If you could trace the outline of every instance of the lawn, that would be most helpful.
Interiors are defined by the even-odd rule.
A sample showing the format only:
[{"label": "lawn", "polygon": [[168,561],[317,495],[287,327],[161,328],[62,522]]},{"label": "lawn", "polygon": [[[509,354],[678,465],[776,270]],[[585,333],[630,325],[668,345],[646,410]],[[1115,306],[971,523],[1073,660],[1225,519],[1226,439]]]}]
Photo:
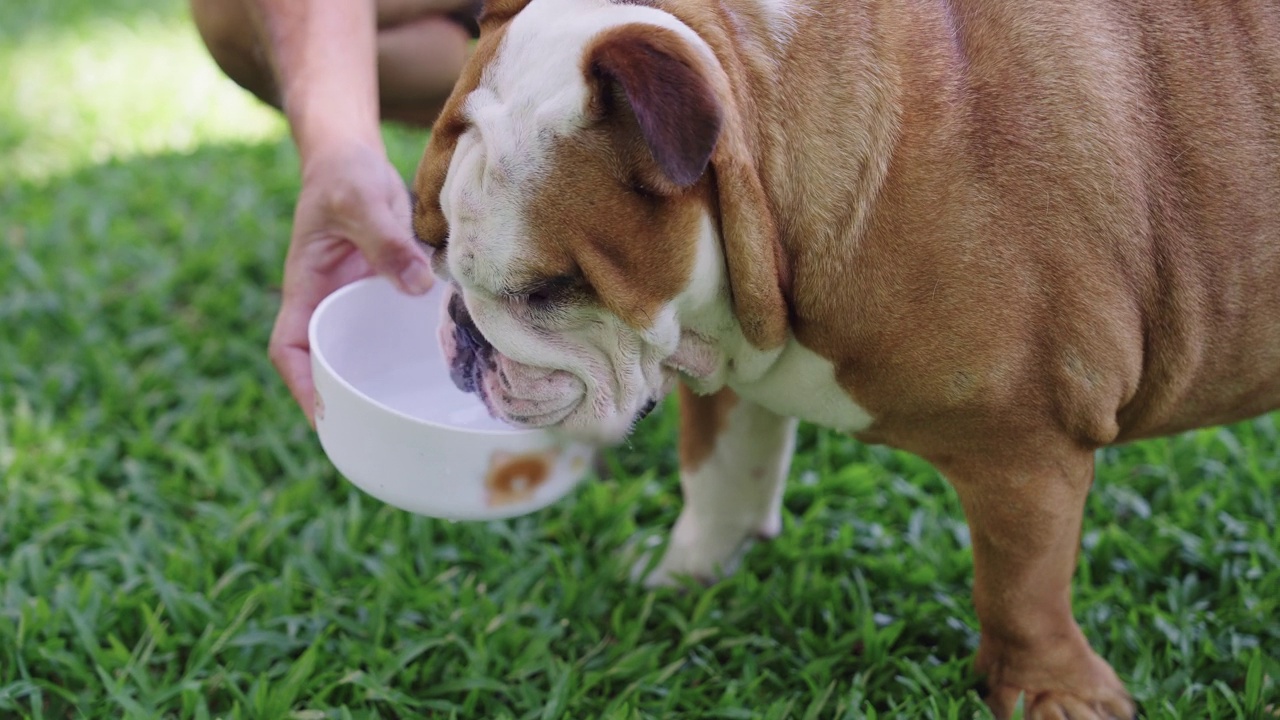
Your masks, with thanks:
[{"label": "lawn", "polygon": [[[334,472],[265,356],[297,182],[297,160],[281,121],[215,72],[178,2],[64,0],[0,4],[0,333],[0,718],[987,718],[969,669],[976,638],[967,533],[955,496],[931,468],[916,458],[805,427],[786,497],[784,535],[751,551],[738,575],[708,590],[649,592],[628,583],[624,551],[633,538],[666,528],[679,510],[672,406],[660,407],[578,492],[547,510],[508,522],[454,524],[408,515],[365,497]],[[1087,635],[1118,669],[1150,718],[1261,718],[1274,716],[1280,691],[1280,414],[1244,423],[1105,451],[1087,515],[1075,606]],[[387,128],[393,159],[406,176],[413,171],[424,135]]]}]

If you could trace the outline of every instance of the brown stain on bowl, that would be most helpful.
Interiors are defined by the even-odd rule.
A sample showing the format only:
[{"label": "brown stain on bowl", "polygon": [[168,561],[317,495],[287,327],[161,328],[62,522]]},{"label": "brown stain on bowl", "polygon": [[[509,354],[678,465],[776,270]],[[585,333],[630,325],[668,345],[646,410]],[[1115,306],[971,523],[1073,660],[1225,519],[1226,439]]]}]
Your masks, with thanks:
[{"label": "brown stain on bowl", "polygon": [[536,491],[549,477],[551,468],[556,460],[557,453],[550,451],[514,454],[503,451],[495,451],[491,457],[490,465],[485,478],[486,502],[489,507],[503,506],[530,500]]}]

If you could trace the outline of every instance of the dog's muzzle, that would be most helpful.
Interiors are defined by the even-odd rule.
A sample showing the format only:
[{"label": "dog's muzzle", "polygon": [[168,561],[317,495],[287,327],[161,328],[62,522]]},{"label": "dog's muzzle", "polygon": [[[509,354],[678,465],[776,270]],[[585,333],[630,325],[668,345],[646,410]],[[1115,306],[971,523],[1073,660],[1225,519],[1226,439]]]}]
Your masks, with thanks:
[{"label": "dog's muzzle", "polygon": [[[444,330],[452,335],[452,357],[448,357],[450,379],[461,392],[478,395],[492,416],[520,425],[532,423],[547,425],[562,422],[586,396],[586,385],[567,371],[532,367],[516,363],[503,356],[483,334],[473,319],[461,293],[457,292],[450,296],[445,309],[451,327]],[[639,407],[632,417],[632,424],[641,421],[658,406],[660,398],[655,396]]]},{"label": "dog's muzzle", "polygon": [[450,368],[450,378],[462,392],[483,394],[483,385],[481,380],[484,369],[493,367],[494,362],[493,358],[494,348],[477,328],[460,294],[454,294],[449,300],[447,312],[454,325],[454,338],[456,346],[456,356]]}]

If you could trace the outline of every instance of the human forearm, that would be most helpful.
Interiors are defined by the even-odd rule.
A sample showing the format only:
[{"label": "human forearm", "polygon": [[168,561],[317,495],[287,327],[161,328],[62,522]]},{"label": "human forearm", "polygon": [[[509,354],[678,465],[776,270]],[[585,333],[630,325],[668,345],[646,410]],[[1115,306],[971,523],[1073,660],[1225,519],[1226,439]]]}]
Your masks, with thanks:
[{"label": "human forearm", "polygon": [[281,101],[305,167],[310,158],[336,145],[358,143],[380,150],[378,83],[376,59],[376,19],[374,5],[366,0],[245,0],[252,8],[267,44],[281,93]]}]

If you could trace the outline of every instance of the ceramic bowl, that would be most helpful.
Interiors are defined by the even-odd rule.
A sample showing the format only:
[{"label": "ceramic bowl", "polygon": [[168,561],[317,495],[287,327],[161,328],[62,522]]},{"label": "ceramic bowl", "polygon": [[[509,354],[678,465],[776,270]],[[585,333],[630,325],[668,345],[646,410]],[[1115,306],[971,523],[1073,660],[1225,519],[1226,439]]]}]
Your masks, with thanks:
[{"label": "ceramic bowl", "polygon": [[323,450],[342,475],[366,493],[397,508],[422,515],[453,520],[490,520],[527,514],[550,505],[569,493],[589,471],[592,448],[561,440],[549,431],[516,428],[491,417],[478,397],[455,388],[436,340],[444,285],[439,282],[427,295],[409,296],[381,277],[356,281],[329,295],[317,308],[310,322],[309,333],[316,398],[316,427]]}]

